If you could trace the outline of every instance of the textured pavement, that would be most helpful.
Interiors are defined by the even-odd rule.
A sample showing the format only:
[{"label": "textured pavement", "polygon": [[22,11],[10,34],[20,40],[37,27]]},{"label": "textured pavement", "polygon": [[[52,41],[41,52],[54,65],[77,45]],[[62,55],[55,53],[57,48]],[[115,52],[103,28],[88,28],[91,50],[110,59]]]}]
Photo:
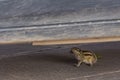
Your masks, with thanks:
[{"label": "textured pavement", "polygon": [[[46,46],[32,46],[29,44],[24,44],[4,45],[0,45],[0,79],[3,80],[120,80],[120,56],[120,42],[114,42],[112,43],[104,43],[90,44],[86,44],[68,45],[64,45]],[[88,65],[83,64],[78,68],[74,67],[73,65],[76,61],[72,55],[70,53],[70,48],[73,47],[79,47],[79,48],[87,50],[91,50],[98,54],[102,56],[102,58],[97,61],[99,62],[92,67],[86,66]]]}]

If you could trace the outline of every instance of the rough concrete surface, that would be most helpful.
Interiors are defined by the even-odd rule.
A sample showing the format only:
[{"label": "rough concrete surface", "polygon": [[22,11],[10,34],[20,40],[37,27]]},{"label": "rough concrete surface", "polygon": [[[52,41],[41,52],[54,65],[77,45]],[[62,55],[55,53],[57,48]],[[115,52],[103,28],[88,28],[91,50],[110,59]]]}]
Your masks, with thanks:
[{"label": "rough concrete surface", "polygon": [[[85,44],[81,44],[67,45],[63,45],[45,46],[32,46],[29,44],[22,44],[4,45],[0,45],[0,79],[3,80],[120,80],[120,76],[119,78],[120,72],[120,42],[112,42],[110,43],[103,43]],[[98,54],[102,56],[102,58],[98,60],[98,64],[97,62],[93,67],[83,64],[78,68],[72,65],[77,62],[76,61],[73,56],[74,55],[70,54],[70,48],[72,48],[73,47],[78,47],[82,49],[89,50],[91,50]]]}]

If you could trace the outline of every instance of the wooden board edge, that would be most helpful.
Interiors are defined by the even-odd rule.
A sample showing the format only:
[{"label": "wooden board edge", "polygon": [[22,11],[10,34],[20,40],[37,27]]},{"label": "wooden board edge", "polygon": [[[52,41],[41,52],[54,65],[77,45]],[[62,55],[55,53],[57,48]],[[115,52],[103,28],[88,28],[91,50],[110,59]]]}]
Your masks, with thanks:
[{"label": "wooden board edge", "polygon": [[41,45],[55,45],[68,44],[72,44],[85,43],[94,43],[105,42],[109,42],[120,41],[120,36],[118,37],[102,37],[88,38],[74,39],[70,39],[56,40],[48,40],[40,41],[36,41],[32,42],[33,47],[34,46]]},{"label": "wooden board edge", "polygon": [[68,44],[73,44],[86,43],[93,43],[106,42],[111,42],[120,41],[120,36],[116,36],[118,37],[101,37],[87,38],[73,39],[67,39],[53,40],[47,40],[33,41],[15,41],[5,42],[7,41],[3,42],[0,42],[0,45],[14,44],[23,44],[24,43],[25,44],[26,43],[34,45],[32,46],[43,45],[55,45]]}]

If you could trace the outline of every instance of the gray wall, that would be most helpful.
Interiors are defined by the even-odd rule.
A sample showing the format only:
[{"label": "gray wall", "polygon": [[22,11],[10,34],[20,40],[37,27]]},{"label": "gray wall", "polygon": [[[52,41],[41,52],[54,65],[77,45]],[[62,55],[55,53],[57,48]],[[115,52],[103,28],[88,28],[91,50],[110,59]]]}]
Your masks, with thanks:
[{"label": "gray wall", "polygon": [[112,36],[120,36],[120,0],[0,0],[0,42],[20,41],[24,41],[41,40],[60,39],[78,38],[89,37],[93,37]]}]

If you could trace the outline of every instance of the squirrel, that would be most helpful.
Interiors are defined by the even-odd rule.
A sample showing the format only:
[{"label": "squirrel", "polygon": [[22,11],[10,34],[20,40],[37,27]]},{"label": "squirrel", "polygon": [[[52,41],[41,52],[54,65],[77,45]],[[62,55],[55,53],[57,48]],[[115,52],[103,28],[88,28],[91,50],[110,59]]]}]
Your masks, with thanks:
[{"label": "squirrel", "polygon": [[82,50],[76,47],[75,47],[71,49],[71,51],[74,55],[78,62],[79,63],[75,64],[77,68],[78,67],[82,64],[80,63],[90,64],[88,65],[93,66],[94,63],[96,63],[98,58],[95,53],[94,53],[90,51]]}]

